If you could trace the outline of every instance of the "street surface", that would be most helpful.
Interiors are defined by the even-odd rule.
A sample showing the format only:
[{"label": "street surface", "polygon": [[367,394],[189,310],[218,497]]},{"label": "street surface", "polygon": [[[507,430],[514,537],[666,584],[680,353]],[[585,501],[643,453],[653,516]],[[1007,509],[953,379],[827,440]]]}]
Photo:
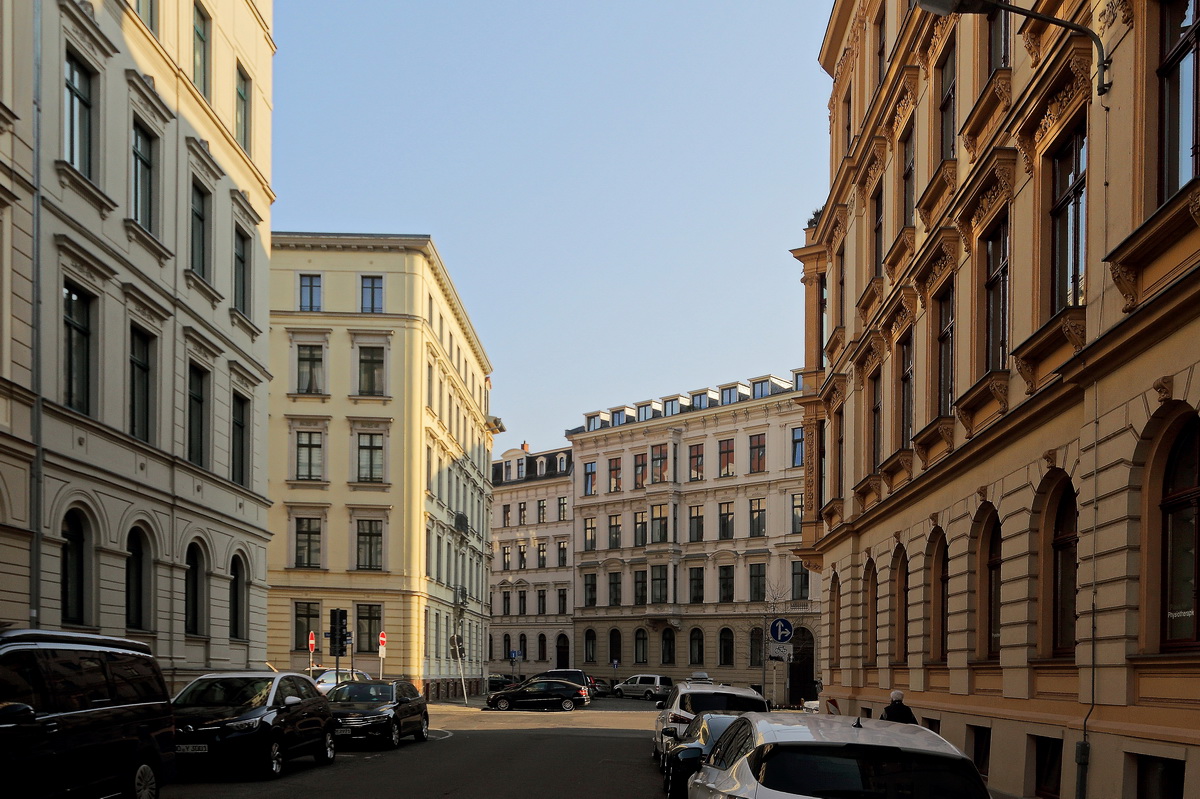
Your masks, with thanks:
[{"label": "street surface", "polygon": [[284,776],[276,780],[249,780],[239,775],[192,775],[162,789],[162,799],[286,799],[311,796],[364,799],[379,797],[446,797],[504,799],[584,799],[620,797],[661,797],[661,777],[651,757],[651,736],[655,715],[653,703],[639,700],[606,698],[595,700],[588,708],[571,712],[537,711],[496,711],[480,709],[481,698],[473,698],[474,708],[446,703],[430,704],[431,740],[420,744],[407,737],[397,750],[344,746],[331,766],[319,767],[307,756],[286,763]]}]

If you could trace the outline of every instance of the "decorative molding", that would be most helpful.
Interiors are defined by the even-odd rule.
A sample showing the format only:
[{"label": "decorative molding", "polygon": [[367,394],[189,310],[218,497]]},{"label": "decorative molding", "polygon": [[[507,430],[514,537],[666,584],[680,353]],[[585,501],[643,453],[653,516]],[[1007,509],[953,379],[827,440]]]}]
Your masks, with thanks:
[{"label": "decorative molding", "polygon": [[188,287],[209,301],[213,309],[225,298],[204,278],[191,269],[185,269],[183,273],[185,281]]},{"label": "decorative molding", "polygon": [[1041,29],[1030,26],[1025,31],[1022,36],[1024,46],[1030,57],[1031,61],[1031,66],[1035,68],[1039,66],[1041,59]]},{"label": "decorative molding", "polygon": [[1103,34],[1107,28],[1115,24],[1119,13],[1122,24],[1132,26],[1134,15],[1130,0],[1107,0],[1105,7],[1099,12],[1098,19],[1100,23],[1098,33]]},{"label": "decorative molding", "polygon": [[252,391],[254,388],[262,383],[262,377],[256,374],[235,360],[228,360],[227,364],[229,372],[234,381],[248,391]]},{"label": "decorative molding", "polygon": [[1083,319],[1073,315],[1064,315],[1062,320],[1061,327],[1063,334],[1072,346],[1075,354],[1079,354],[1086,343],[1086,327]]},{"label": "decorative molding", "polygon": [[53,163],[62,188],[72,188],[85,200],[99,211],[102,219],[107,219],[108,215],[118,207],[118,203],[102,191],[98,185],[67,161],[59,159]]},{"label": "decorative molding", "polygon": [[192,167],[193,172],[206,181],[212,188],[225,174],[215,159],[211,154],[208,142],[189,135],[186,139],[186,145],[190,156],[189,162]]},{"label": "decorative molding", "polygon": [[81,279],[88,283],[98,291],[100,285],[118,275],[117,271],[94,255],[86,248],[66,234],[55,234],[54,241],[59,253],[60,267],[66,271],[71,272],[76,279]]},{"label": "decorative molding", "polygon": [[103,32],[95,20],[95,10],[90,2],[77,2],[77,0],[58,0],[58,6],[64,18],[63,30],[73,42],[99,62],[106,60],[117,53],[119,49]]},{"label": "decorative molding", "polygon": [[183,331],[187,354],[196,356],[211,367],[222,351],[220,346],[211,340],[197,328],[192,326],[184,326]]},{"label": "decorative molding", "polygon": [[1042,458],[1046,464],[1048,469],[1052,469],[1057,468],[1057,449],[1049,449],[1043,453]]},{"label": "decorative molding", "polygon": [[973,424],[973,416],[967,409],[956,405],[954,409],[955,416],[965,429],[966,439],[972,438],[974,433]]},{"label": "decorative molding", "polygon": [[20,117],[10,108],[2,102],[0,102],[0,134],[5,134],[11,131],[15,123]]},{"label": "decorative molding", "polygon": [[1158,394],[1157,401],[1161,404],[1173,399],[1173,376],[1169,375],[1158,378],[1153,382],[1152,387]]},{"label": "decorative molding", "polygon": [[127,282],[122,284],[122,289],[125,299],[126,308],[133,314],[156,327],[160,327],[171,315],[171,311],[155,301],[138,287],[132,283]]},{"label": "decorative molding", "polygon": [[165,265],[167,261],[173,257],[173,253],[149,231],[134,219],[127,218],[122,221],[129,241],[137,243],[153,255],[157,260],[160,267]]},{"label": "decorative molding", "polygon": [[1032,395],[1036,388],[1036,372],[1032,363],[1025,359],[1017,356],[1012,356],[1013,362],[1020,376],[1026,383],[1025,395]]},{"label": "decorative molding", "polygon": [[1131,267],[1120,262],[1113,261],[1109,264],[1110,274],[1115,285],[1122,295],[1125,301],[1121,310],[1126,313],[1132,312],[1138,304],[1137,271]]},{"label": "decorative molding", "polygon": [[256,211],[250,202],[246,190],[231,189],[230,194],[235,217],[241,220],[244,226],[250,229],[256,228],[262,222],[262,218]]},{"label": "decorative molding", "polygon": [[1078,51],[1072,54],[1068,62],[1073,77],[1055,94],[1047,104],[1046,110],[1033,135],[1034,142],[1039,143],[1049,130],[1064,117],[1065,113],[1079,97],[1090,91],[1090,71],[1092,63],[1092,57],[1090,51]]},{"label": "decorative molding", "polygon": [[141,74],[137,70],[127,69],[125,73],[130,92],[131,103],[139,110],[142,121],[155,127],[160,135],[168,124],[175,119],[175,115],[154,88],[150,78]]},{"label": "decorative molding", "polygon": [[980,502],[984,503],[988,502],[987,491],[987,485],[982,485],[977,488],[977,496]]}]

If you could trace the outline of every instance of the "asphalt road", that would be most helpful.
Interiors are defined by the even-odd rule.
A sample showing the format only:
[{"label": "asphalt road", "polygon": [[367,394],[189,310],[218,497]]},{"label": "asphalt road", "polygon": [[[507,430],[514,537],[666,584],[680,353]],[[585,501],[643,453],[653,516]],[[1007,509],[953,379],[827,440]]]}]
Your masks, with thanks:
[{"label": "asphalt road", "polygon": [[318,767],[310,756],[288,761],[284,776],[276,780],[243,781],[242,777],[209,772],[163,787],[162,799],[302,799],[311,795],[347,799],[456,797],[462,799],[584,799],[620,797],[655,799],[662,796],[660,776],[651,757],[651,735],[655,714],[651,703],[635,700],[598,699],[587,709],[565,712],[511,711],[505,713],[458,705],[432,704],[430,741],[421,744],[408,739],[396,751],[370,748],[342,748],[332,766]]}]

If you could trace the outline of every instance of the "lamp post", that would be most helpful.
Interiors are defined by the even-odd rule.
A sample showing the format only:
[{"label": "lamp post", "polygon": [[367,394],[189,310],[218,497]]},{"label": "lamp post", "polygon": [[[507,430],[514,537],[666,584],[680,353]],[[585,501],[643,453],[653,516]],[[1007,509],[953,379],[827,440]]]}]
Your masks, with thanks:
[{"label": "lamp post", "polygon": [[1106,81],[1106,72],[1112,61],[1106,57],[1103,43],[1098,34],[1088,27],[1066,20],[1019,7],[1000,0],[917,0],[917,5],[924,10],[939,16],[945,16],[956,13],[963,14],[986,14],[994,10],[1002,10],[1062,27],[1086,35],[1097,48],[1097,95],[1104,95],[1111,87],[1111,81]]}]

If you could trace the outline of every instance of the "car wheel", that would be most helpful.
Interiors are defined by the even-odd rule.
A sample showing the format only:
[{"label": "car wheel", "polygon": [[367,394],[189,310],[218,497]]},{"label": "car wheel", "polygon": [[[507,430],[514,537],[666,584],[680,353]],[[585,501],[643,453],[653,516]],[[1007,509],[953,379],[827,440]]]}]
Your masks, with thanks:
[{"label": "car wheel", "polygon": [[652,699],[653,695],[651,691],[646,691],[643,696],[643,699],[648,701]]},{"label": "car wheel", "polygon": [[158,776],[154,767],[146,762],[140,762],[136,767],[133,772],[127,795],[134,799],[159,799],[160,791]]},{"label": "car wheel", "polygon": [[511,709],[511,704],[509,700],[504,698],[496,699],[495,705],[497,710],[504,711]]},{"label": "car wheel", "polygon": [[393,749],[399,747],[401,740],[401,734],[399,724],[394,720],[392,720],[389,727],[388,746]]},{"label": "car wheel", "polygon": [[282,775],[284,768],[284,752],[282,743],[278,740],[273,740],[268,744],[267,757],[267,761],[265,764],[264,776],[268,778],[277,778]]},{"label": "car wheel", "polygon": [[321,746],[314,755],[315,761],[321,765],[327,765],[333,762],[336,756],[336,752],[334,736],[331,730],[326,730],[323,734]]},{"label": "car wheel", "polygon": [[414,740],[423,742],[428,740],[429,720],[427,716],[423,715],[421,719],[421,723],[418,731],[413,734]]},{"label": "car wheel", "polygon": [[617,698],[623,698],[624,694],[623,693],[620,689],[618,689],[613,692],[613,695]]},{"label": "car wheel", "polygon": [[561,709],[565,711],[571,711],[575,709],[575,702],[571,699],[568,698],[561,701]]}]

